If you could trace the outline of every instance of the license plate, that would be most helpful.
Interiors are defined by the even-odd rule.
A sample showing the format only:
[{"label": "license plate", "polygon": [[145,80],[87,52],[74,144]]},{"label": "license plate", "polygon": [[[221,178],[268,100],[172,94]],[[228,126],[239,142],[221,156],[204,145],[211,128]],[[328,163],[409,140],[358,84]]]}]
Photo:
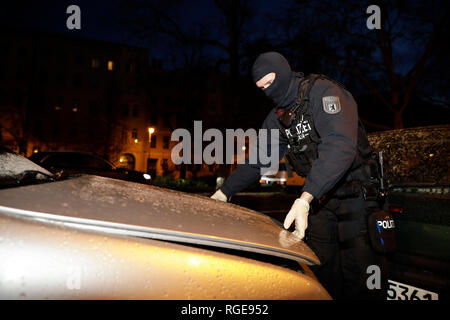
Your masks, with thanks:
[{"label": "license plate", "polygon": [[413,286],[390,280],[388,280],[387,300],[438,300],[438,294],[436,293],[419,288]]}]

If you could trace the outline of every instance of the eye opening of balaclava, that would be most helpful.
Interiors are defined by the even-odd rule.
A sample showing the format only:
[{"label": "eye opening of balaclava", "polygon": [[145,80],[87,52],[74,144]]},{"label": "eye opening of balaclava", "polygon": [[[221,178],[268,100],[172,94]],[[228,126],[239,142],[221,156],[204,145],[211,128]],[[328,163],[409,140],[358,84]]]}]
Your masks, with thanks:
[{"label": "eye opening of balaclava", "polygon": [[288,62],[279,52],[267,52],[258,56],[253,65],[252,70],[252,76],[255,83],[266,75],[272,72],[276,74],[275,78],[272,84],[267,87],[264,92],[278,107],[284,100],[288,91],[291,80],[292,72]]}]

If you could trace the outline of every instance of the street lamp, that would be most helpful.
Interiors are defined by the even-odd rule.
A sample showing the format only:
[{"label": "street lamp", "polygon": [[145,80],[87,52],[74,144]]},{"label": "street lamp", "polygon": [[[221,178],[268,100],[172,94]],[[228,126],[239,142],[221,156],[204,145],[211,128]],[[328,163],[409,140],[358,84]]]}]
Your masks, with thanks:
[{"label": "street lamp", "polygon": [[151,141],[151,135],[155,132],[155,128],[151,127],[148,128],[149,136],[149,144]]}]

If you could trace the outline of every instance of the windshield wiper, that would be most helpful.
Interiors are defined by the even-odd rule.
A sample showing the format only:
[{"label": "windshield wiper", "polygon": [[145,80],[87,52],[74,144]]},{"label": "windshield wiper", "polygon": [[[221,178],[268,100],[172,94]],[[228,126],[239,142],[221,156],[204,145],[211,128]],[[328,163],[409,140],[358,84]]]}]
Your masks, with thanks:
[{"label": "windshield wiper", "polygon": [[62,175],[58,174],[50,174],[37,170],[25,170],[20,173],[15,175],[11,175],[0,177],[0,187],[6,187],[17,186],[21,185],[34,184],[48,182],[52,182],[60,179]]}]

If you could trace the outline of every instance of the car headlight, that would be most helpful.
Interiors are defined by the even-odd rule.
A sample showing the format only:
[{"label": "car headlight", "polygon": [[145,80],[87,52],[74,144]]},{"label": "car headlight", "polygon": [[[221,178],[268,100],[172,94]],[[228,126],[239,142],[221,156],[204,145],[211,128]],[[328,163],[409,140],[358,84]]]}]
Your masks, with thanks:
[{"label": "car headlight", "polygon": [[150,180],[151,178],[152,177],[148,174],[143,174],[143,176],[146,180]]}]

